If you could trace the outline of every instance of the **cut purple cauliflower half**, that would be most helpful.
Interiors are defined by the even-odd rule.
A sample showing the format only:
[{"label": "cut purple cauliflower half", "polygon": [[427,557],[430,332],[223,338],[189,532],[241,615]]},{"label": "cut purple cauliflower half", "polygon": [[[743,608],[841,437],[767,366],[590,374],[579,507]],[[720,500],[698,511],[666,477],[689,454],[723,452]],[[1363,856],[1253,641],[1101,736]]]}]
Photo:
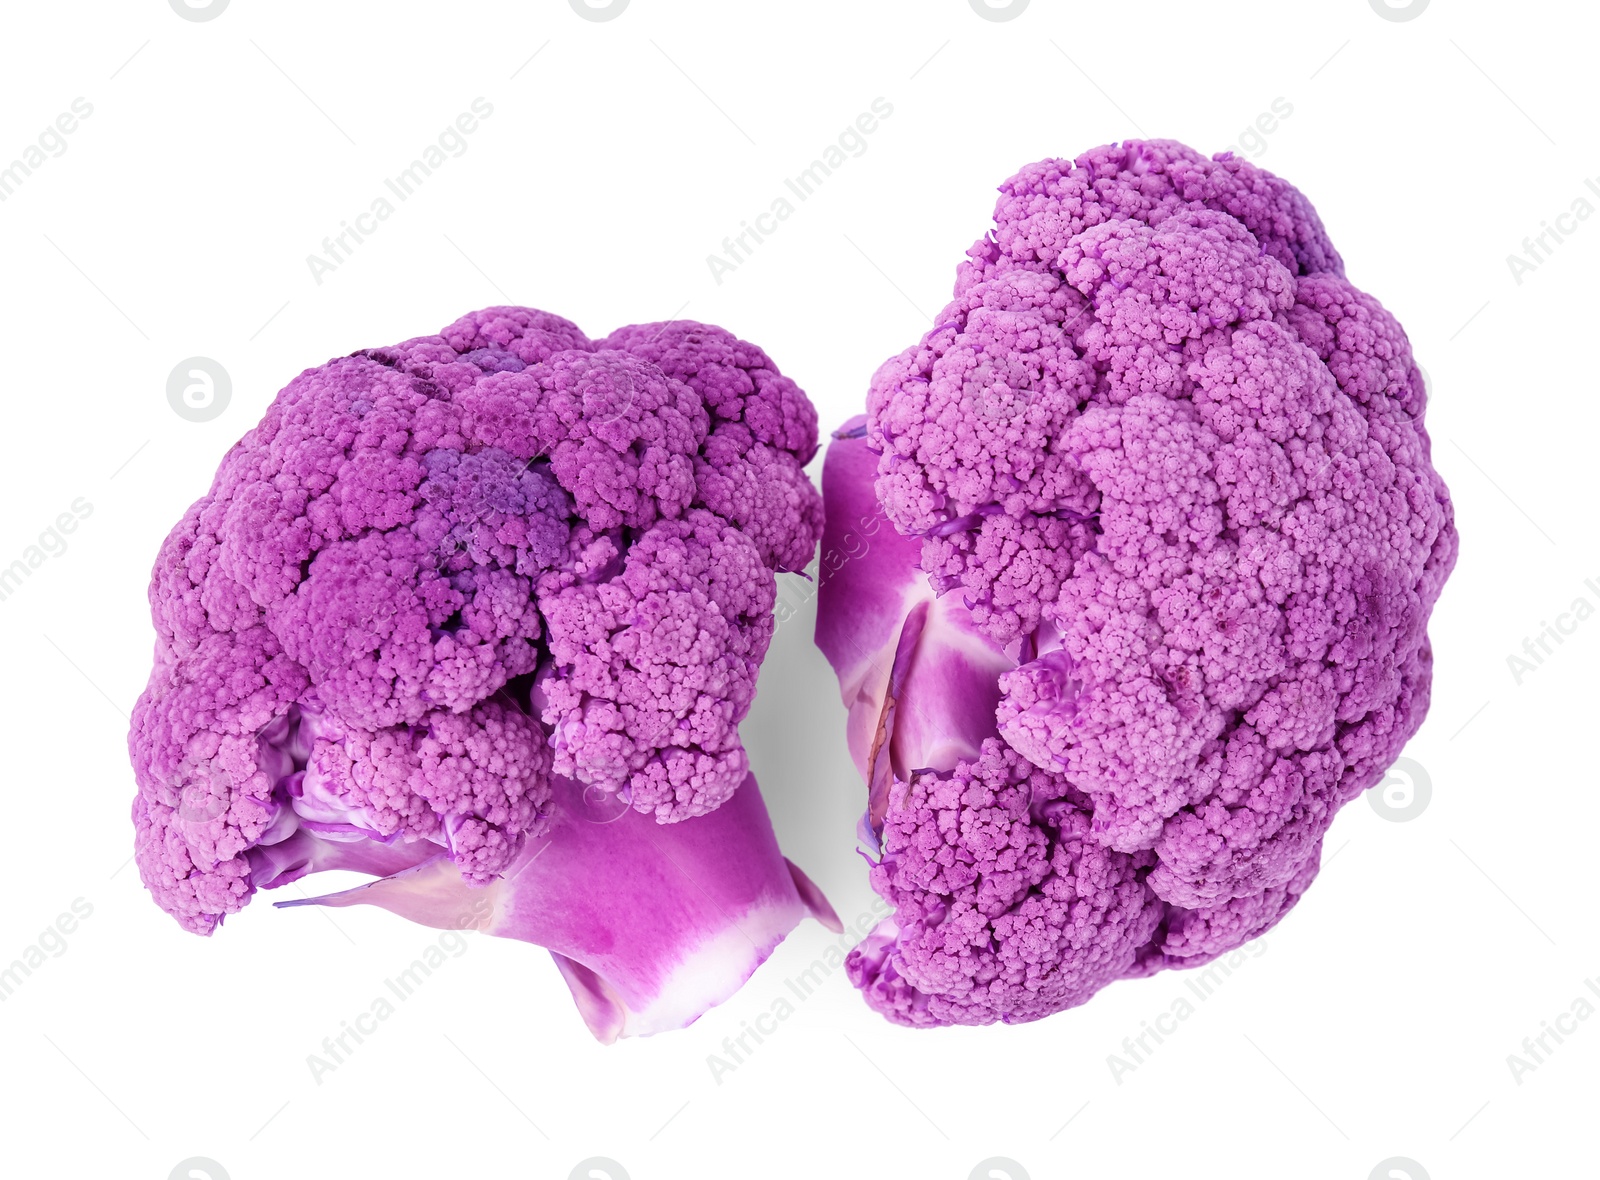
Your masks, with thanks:
[{"label": "cut purple cauliflower half", "polygon": [[822,895],[781,856],[738,734],[773,630],[776,571],[804,569],[821,532],[822,502],[802,470],[817,450],[816,414],[803,392],[757,348],[716,327],[685,321],[635,325],[593,342],[568,320],[530,308],[496,307],[465,316],[436,335],[355,353],[301,373],[225,457],[208,494],[190,508],[159,550],[149,590],[157,638],[152,676],[131,717],[137,864],[148,890],[188,930],[207,935],[254,894],[329,868],[367,873],[381,880],[316,903],[374,902],[425,923],[470,926],[548,946],[601,1039],[682,1026],[731,994],[807,912],[839,928]]},{"label": "cut purple cauliflower half", "polygon": [[1029,1021],[1081,1003],[1110,981],[1209,962],[1275,925],[1311,883],[1334,812],[1379,780],[1427,714],[1433,660],[1425,625],[1458,553],[1450,498],[1430,459],[1422,377],[1400,324],[1352,283],[1309,202],[1288,183],[1226,152],[1209,159],[1174,141],[1132,141],[1026,167],[1002,187],[993,226],[959,266],[953,299],[919,343],[882,365],[870,384],[866,413],[836,433],[823,468],[826,507],[816,640],[840,677],[852,752],[866,781],[870,882],[895,910],[848,958],[848,972],[872,1008],[912,1026]]}]

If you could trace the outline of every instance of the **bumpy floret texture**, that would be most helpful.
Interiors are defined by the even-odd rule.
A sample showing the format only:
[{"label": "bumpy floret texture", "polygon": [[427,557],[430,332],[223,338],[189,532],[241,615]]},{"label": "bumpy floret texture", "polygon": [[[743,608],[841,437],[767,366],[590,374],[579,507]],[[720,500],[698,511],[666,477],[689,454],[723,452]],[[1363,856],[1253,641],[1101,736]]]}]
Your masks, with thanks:
[{"label": "bumpy floret texture", "polygon": [[937,592],[960,597],[974,625],[1011,659],[984,756],[929,777],[904,770],[890,796],[908,801],[884,829],[885,859],[873,879],[898,907],[894,937],[863,948],[851,969],[876,1006],[911,1024],[1025,1020],[1079,1001],[1111,978],[1208,960],[1271,926],[1310,882],[1334,811],[1378,780],[1427,713],[1432,661],[1425,623],[1457,555],[1453,513],[1423,426],[1424,385],[1402,328],[1377,300],[1352,286],[1310,203],[1288,183],[1226,152],[1210,160],[1173,141],[1128,142],[1026,167],[1002,187],[993,230],[971,248],[938,325],[873,377],[864,440],[877,455],[876,498],[899,533],[920,539],[920,567]]},{"label": "bumpy floret texture", "polygon": [[804,568],[821,527],[821,501],[801,470],[816,449],[816,415],[804,395],[761,351],[718,328],[686,321],[632,326],[596,342],[559,315],[500,306],[468,315],[437,334],[340,358],[297,376],[224,459],[208,494],[189,509],[160,550],[149,589],[157,637],[153,675],[134,712],[129,744],[140,792],[133,806],[140,871],[154,896],[189,929],[207,933],[251,896],[251,850],[283,842],[297,831],[399,847],[422,840],[445,849],[470,884],[490,881],[545,824],[553,774],[574,776],[664,823],[713,810],[747,777],[738,733],[771,632],[775,570]]},{"label": "bumpy floret texture", "polygon": [[757,669],[773,632],[774,580],[749,538],[720,516],[695,508],[680,519],[657,521],[630,547],[618,576],[595,584],[566,571],[546,576],[541,585],[540,606],[550,627],[549,647],[562,673],[545,681],[546,716],[556,719],[557,771],[604,789],[630,789],[632,805],[664,821],[713,809],[742,781],[749,766],[735,727],[753,699]]},{"label": "bumpy floret texture", "polygon": [[1106,983],[1127,974],[1162,921],[1142,878],[1153,855],[1129,856],[1110,851],[1091,837],[1092,811],[1082,796],[1066,788],[1036,767],[1000,741],[989,739],[975,760],[960,762],[951,773],[915,772],[884,821],[881,858],[870,873],[874,889],[896,906],[889,930],[876,932],[854,955],[850,969],[875,1007],[908,1024],[966,1023],[1000,1009],[1013,1021],[1031,1020],[1083,1001]]},{"label": "bumpy floret texture", "polygon": [[326,717],[303,716],[303,732],[312,739],[303,776],[292,791],[298,819],[327,831],[345,827],[381,841],[426,839],[446,847],[467,881],[481,885],[494,877],[518,850],[518,836],[537,829],[546,801],[551,755],[538,723],[511,704],[490,697],[463,714],[440,710],[428,715],[420,725],[376,730],[348,729]]}]

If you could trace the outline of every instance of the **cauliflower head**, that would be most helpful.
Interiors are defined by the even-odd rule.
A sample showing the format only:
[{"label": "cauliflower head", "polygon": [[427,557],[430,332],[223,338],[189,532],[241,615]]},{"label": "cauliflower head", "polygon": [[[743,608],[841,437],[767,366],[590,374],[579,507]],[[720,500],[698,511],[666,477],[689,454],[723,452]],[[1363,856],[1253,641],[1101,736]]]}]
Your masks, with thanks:
[{"label": "cauliflower head", "polygon": [[1115,979],[1204,963],[1270,928],[1315,878],[1324,836],[1338,808],[1377,782],[1426,716],[1433,665],[1426,624],[1458,552],[1450,496],[1431,464],[1423,379],[1395,317],[1351,283],[1310,202],[1287,182],[1227,152],[1209,159],[1174,141],[1130,141],[1028,166],[1001,187],[992,229],[969,250],[938,324],[873,376],[864,415],[836,435],[823,471],[827,518],[817,632],[851,709],[850,744],[868,784],[872,884],[895,908],[847,965],[872,1007],[911,1026],[1033,1020],[1078,1003]]}]

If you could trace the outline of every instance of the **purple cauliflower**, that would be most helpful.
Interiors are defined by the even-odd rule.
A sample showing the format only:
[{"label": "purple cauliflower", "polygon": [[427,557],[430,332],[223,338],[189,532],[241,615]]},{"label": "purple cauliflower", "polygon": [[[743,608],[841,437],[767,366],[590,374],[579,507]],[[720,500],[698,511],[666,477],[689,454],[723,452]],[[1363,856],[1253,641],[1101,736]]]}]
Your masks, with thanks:
[{"label": "purple cauliflower", "polygon": [[499,306],[465,316],[436,335],[355,353],[301,373],[225,457],[208,494],[191,507],[160,549],[149,590],[157,638],[152,676],[134,711],[128,744],[139,790],[133,806],[140,874],[158,903],[190,931],[207,935],[255,893],[325,869],[353,869],[382,879],[319,903],[378,903],[428,925],[467,924],[550,947],[596,1033],[606,1039],[683,1025],[731,993],[808,910],[836,927],[826,901],[780,854],[738,735],[774,625],[775,571],[803,569],[821,531],[821,501],[802,470],[816,450],[816,414],[803,392],[757,348],[716,327],[684,321],[631,326],[595,342],[558,315]]},{"label": "purple cauliflower", "polygon": [[874,853],[870,882],[895,910],[849,957],[848,972],[873,1008],[914,1026],[1029,1021],[1083,1002],[1110,981],[1205,963],[1272,927],[1311,884],[1336,809],[1376,783],[1427,714],[1433,661],[1425,625],[1458,552],[1450,499],[1430,460],[1422,378],[1399,323],[1351,282],[1310,203],[1288,183],[1226,152],[1209,160],[1173,141],[1133,141],[1027,167],[1001,187],[992,230],[969,250],[939,323],[873,376],[866,411],[837,434],[823,468],[827,518],[816,639],[836,670],[850,715],[850,746],[869,787],[864,834]]}]

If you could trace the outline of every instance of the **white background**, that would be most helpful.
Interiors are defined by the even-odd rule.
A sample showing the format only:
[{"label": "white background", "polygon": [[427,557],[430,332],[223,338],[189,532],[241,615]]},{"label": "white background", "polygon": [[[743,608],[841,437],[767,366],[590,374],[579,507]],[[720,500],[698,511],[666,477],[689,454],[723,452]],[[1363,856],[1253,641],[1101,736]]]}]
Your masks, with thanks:
[{"label": "white background", "polygon": [[[1599,178],[1591,9],[1439,0],[1414,20],[1383,20],[1367,2],[1098,5],[1037,0],[1013,21],[980,20],[965,0],[770,5],[637,0],[615,21],[582,20],[564,0],[365,4],[236,1],[214,21],[181,20],[164,1],[10,5],[0,39],[0,164],[13,158],[80,95],[94,112],[0,207],[6,461],[0,468],[0,564],[10,563],[78,496],[94,513],[1,608],[8,726],[0,965],[21,954],[78,897],[93,913],[0,1007],[0,1174],[166,1179],[181,1159],[207,1157],[212,1180],[453,1176],[564,1178],[586,1156],[614,1159],[633,1179],[809,1176],[963,1178],[985,1157],[1009,1157],[1014,1176],[1366,1177],[1388,1156],[1416,1160],[1411,1180],[1589,1172],[1600,1020],[1588,1021],[1518,1085],[1505,1060],[1600,976],[1594,901],[1596,619],[1516,684],[1506,658],[1600,578],[1595,528],[1594,218],[1517,284],[1505,258]],[[964,249],[986,229],[997,185],[1024,163],[1143,133],[1225,150],[1280,96],[1293,106],[1258,156],[1312,197],[1356,281],[1398,314],[1433,385],[1428,425],[1458,512],[1463,554],[1432,623],[1438,667],[1432,715],[1407,751],[1434,789],[1420,818],[1392,824],[1359,799],[1334,823],[1317,886],[1264,946],[1139,1068],[1115,1082],[1105,1059],[1185,990],[1180,974],[1113,985],[1086,1006],[1030,1026],[911,1032],[881,1022],[837,972],[736,1071],[714,1082],[706,1060],[834,940],[808,921],[736,997],[685,1032],[603,1048],[590,1041],[546,955],[523,944],[476,938],[319,1086],[305,1060],[437,936],[378,910],[274,911],[262,897],[209,941],[185,934],[147,898],[132,867],[125,715],[145,682],[152,640],[144,587],[159,541],[286,380],[331,356],[436,330],[471,308],[511,301],[561,312],[596,337],[623,323],[680,316],[719,323],[760,344],[810,392],[828,429],[858,409],[874,366],[918,337],[945,300]],[[779,630],[745,734],[784,846],[851,920],[872,899],[852,843],[861,790],[844,749],[837,693],[804,611]],[[320,285],[305,260],[480,95],[495,108],[467,145]],[[813,198],[719,285],[705,261],[880,95],[894,112]],[[233,377],[232,404],[211,423],[184,421],[166,403],[167,373],[194,354],[217,359]]]}]

